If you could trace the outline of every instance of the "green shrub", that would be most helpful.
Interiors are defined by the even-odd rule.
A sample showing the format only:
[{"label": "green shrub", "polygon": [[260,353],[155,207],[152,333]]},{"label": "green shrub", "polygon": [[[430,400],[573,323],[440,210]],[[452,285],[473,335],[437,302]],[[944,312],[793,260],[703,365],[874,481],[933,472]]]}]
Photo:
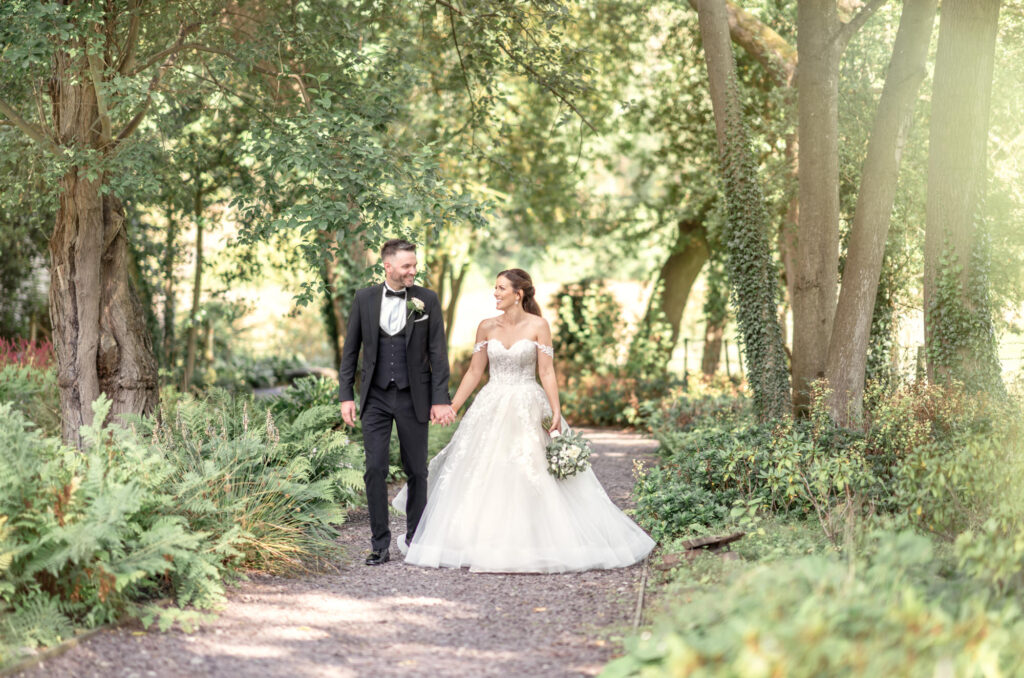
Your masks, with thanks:
[{"label": "green shrub", "polygon": [[[352,451],[338,433],[321,430],[316,407],[278,430],[268,410],[252,421],[253,402],[215,390],[206,401],[167,392],[162,408],[162,423],[138,418],[127,428],[101,426],[110,404],[103,397],[94,404],[97,424],[83,430],[86,445],[80,453],[43,434],[9,404],[0,405],[0,449],[4,449],[4,463],[0,465],[0,663],[16,658],[20,648],[51,644],[69,635],[72,627],[92,627],[131,613],[147,623],[158,617],[163,628],[176,621],[193,622],[196,614],[181,607],[208,608],[223,600],[223,584],[245,568],[287,573],[337,561],[340,557],[334,526],[344,520],[338,497],[337,470],[330,465]],[[169,607],[152,604],[163,597],[174,603]]]},{"label": "green shrub", "polygon": [[[165,491],[172,468],[162,451],[146,445],[129,431],[104,428],[98,423],[84,430],[85,449],[80,453],[31,429],[29,422],[7,404],[0,406],[0,444],[7,460],[0,471],[0,513],[6,524],[4,546],[7,556],[0,586],[5,612],[0,630],[0,645],[17,647],[50,644],[66,636],[72,625],[92,626],[114,620],[137,603],[168,593],[177,593],[181,602],[206,608],[222,599],[220,575],[223,561],[232,557],[232,533],[223,539],[195,529],[174,509],[176,497]],[[110,402],[102,398],[93,405],[99,423],[109,411]]]},{"label": "green shrub", "polygon": [[651,630],[626,642],[627,655],[610,663],[601,675],[607,678],[667,675],[741,677],[782,676],[799,677],[852,676],[1019,675],[1024,668],[1024,650],[1018,641],[1024,625],[1020,609],[1008,601],[996,600],[962,582],[945,580],[929,539],[910,533],[875,535],[869,556],[848,562],[834,556],[813,556],[756,568],[742,575],[725,588],[693,592]]},{"label": "green shrub", "polygon": [[862,442],[816,439],[813,422],[786,422],[764,426],[746,420],[726,418],[716,423],[684,431],[660,427],[655,431],[664,459],[660,467],[639,471],[634,491],[637,518],[644,527],[660,537],[689,533],[696,527],[722,523],[738,505],[781,514],[817,516],[830,539],[837,540],[844,536],[850,520],[863,511],[864,498],[877,493],[876,481],[862,452]]},{"label": "green shrub", "polygon": [[1015,496],[1004,472],[1021,456],[1018,445],[1023,427],[1019,410],[1004,401],[984,402],[956,387],[920,387],[907,384],[878,399],[865,433],[834,427],[820,404],[827,401],[827,392],[820,384],[815,387],[815,402],[810,419],[764,426],[753,423],[748,411],[712,397],[705,403],[682,396],[656,410],[649,418],[653,435],[661,442],[662,470],[638,482],[636,492],[639,515],[645,527],[659,534],[677,534],[722,518],[737,501],[758,504],[765,511],[816,515],[830,539],[848,538],[858,519],[877,513],[894,515],[906,526],[913,526],[951,541],[966,529],[978,530],[1002,496]]},{"label": "green shrub", "polygon": [[956,538],[955,546],[960,568],[967,574],[986,583],[999,593],[1006,594],[1024,592],[1024,491],[1024,441],[1021,437],[1021,429],[1018,425],[1011,434],[1000,440],[976,438],[968,443],[965,457],[980,461],[974,468],[973,484],[982,499],[978,504],[982,510],[972,512],[973,522]]},{"label": "green shrub", "polygon": [[622,318],[622,309],[602,280],[589,279],[563,286],[554,296],[557,315],[553,340],[561,384],[560,404],[565,417],[573,425],[637,426],[641,424],[647,413],[654,409],[670,389],[681,384],[679,378],[665,371],[663,357],[672,350],[666,343],[672,334],[660,325],[629,334]]},{"label": "green shrub", "polygon": [[566,284],[555,293],[557,315],[553,340],[556,357],[566,376],[593,373],[604,375],[614,373],[622,357],[622,334],[625,328],[622,317],[622,309],[601,279],[587,279],[579,282]]},{"label": "green shrub", "polygon": [[315,480],[327,479],[333,489],[336,502],[343,506],[354,506],[365,504],[363,476],[364,455],[360,438],[350,436],[341,419],[336,381],[318,376],[309,376],[298,380],[270,403],[269,410],[280,429],[280,445],[276,448],[281,459],[285,460],[304,455],[311,463],[311,478]]},{"label": "green shrub", "polygon": [[40,428],[45,434],[57,436],[60,432],[60,414],[59,393],[55,368],[51,366],[38,366],[34,364],[9,363],[0,367],[0,402],[10,403],[25,415],[27,419]]}]

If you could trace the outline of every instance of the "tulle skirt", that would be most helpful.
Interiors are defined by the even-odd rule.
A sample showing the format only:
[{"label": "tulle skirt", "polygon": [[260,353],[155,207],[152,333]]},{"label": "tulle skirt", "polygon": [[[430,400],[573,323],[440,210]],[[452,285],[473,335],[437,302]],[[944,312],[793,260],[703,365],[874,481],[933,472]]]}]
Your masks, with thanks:
[{"label": "tulle skirt", "polygon": [[[483,387],[447,447],[432,460],[429,467],[427,505],[410,546],[400,537],[398,542],[407,563],[431,567],[468,567],[475,572],[561,572],[629,566],[643,559],[655,545],[649,536],[611,502],[592,470],[559,481],[546,470],[545,448],[550,439],[540,422],[551,410],[539,383],[490,383]],[[404,487],[392,503],[404,513],[406,492]]]}]

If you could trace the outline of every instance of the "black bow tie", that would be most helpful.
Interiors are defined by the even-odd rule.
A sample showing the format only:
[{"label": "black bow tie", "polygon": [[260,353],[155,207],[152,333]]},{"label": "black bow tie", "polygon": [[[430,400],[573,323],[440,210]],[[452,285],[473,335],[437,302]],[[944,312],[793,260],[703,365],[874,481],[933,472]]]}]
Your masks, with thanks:
[{"label": "black bow tie", "polygon": [[390,297],[392,296],[402,298],[404,299],[406,296],[406,290],[399,291],[395,291],[390,289],[386,289],[385,294],[386,297]]}]

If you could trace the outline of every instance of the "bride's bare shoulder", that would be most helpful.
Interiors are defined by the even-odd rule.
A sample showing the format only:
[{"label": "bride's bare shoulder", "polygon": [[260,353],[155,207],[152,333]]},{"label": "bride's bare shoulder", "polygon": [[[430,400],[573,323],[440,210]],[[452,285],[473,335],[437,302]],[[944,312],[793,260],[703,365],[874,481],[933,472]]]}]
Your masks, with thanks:
[{"label": "bride's bare shoulder", "polygon": [[545,331],[550,332],[550,326],[547,320],[540,316],[531,315],[531,329],[532,329],[538,332]]},{"label": "bride's bare shoulder", "polygon": [[478,333],[487,333],[491,330],[497,327],[497,318],[486,318],[479,323],[478,328]]}]

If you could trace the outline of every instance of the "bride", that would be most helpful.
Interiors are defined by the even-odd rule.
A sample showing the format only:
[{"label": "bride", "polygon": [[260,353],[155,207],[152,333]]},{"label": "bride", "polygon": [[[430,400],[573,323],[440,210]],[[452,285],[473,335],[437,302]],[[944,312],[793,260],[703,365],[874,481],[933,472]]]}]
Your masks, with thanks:
[{"label": "bride", "polygon": [[[560,481],[548,473],[545,451],[551,433],[561,428],[550,328],[541,315],[530,276],[518,268],[498,274],[494,294],[501,316],[480,322],[471,363],[451,404],[456,413],[477,386],[487,366],[491,374],[447,446],[429,463],[428,503],[410,544],[402,537],[398,541],[407,563],[431,567],[467,567],[476,572],[557,572],[628,566],[646,557],[655,543],[611,502],[591,469]],[[392,504],[404,513],[406,495],[404,487]],[[548,416],[553,421],[547,432],[540,423]]]}]

